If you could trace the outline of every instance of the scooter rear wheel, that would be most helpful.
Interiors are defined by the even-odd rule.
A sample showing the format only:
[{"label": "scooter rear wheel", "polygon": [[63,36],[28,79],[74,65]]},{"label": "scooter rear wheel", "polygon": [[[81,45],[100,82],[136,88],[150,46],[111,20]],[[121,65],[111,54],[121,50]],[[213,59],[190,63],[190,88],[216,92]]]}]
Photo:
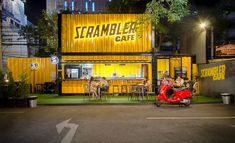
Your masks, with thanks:
[{"label": "scooter rear wheel", "polygon": [[156,106],[159,107],[161,106],[162,102],[158,101],[156,101]]}]

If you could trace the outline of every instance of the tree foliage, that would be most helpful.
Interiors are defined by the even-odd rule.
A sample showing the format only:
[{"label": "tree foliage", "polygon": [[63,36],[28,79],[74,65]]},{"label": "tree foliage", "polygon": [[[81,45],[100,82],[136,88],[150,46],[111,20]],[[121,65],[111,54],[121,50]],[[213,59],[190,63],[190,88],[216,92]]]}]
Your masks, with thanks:
[{"label": "tree foliage", "polygon": [[19,33],[23,38],[27,40],[28,44],[31,44],[36,43],[37,39],[38,41],[39,35],[37,31],[33,25],[24,25],[26,26],[22,26],[19,32]]},{"label": "tree foliage", "polygon": [[18,91],[16,92],[18,92],[17,96],[25,98],[25,97],[29,95],[30,91],[30,85],[28,83],[28,77],[27,72],[26,74],[25,72],[21,74],[20,77],[20,81],[18,83]]},{"label": "tree foliage", "polygon": [[51,48],[53,49],[57,49],[58,45],[58,19],[57,13],[55,13],[49,14],[45,11],[42,12],[42,16],[39,20],[37,24],[37,30],[41,38],[47,42],[47,47],[45,48],[49,49]]},{"label": "tree foliage", "polygon": [[[56,12],[49,14],[45,11],[43,9],[42,14],[42,15],[35,26],[28,25],[24,26],[22,26],[19,32],[20,35],[27,40],[29,44],[39,44],[39,50],[37,54],[36,52],[36,56],[47,56],[54,53],[53,52],[58,48],[58,30],[57,21],[58,17]],[[39,42],[39,43],[36,42],[40,41]]]},{"label": "tree foliage", "polygon": [[151,22],[155,27],[155,29],[157,33],[157,50],[160,51],[160,46],[164,38],[169,31],[169,28],[172,27],[172,24],[179,21],[188,14],[189,10],[188,4],[188,0],[153,0],[147,4],[146,7],[145,14],[144,18],[143,18],[145,22]]},{"label": "tree foliage", "polygon": [[157,25],[161,24],[162,20],[166,20],[171,23],[178,21],[183,17],[187,15],[188,13],[188,0],[152,0],[152,1],[148,3],[146,7],[145,14],[146,14],[148,19],[154,24]]}]

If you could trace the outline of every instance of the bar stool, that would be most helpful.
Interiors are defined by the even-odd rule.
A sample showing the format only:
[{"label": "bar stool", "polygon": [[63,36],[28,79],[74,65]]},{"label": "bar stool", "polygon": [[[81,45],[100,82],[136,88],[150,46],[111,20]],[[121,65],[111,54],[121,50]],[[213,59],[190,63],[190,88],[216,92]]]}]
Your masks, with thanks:
[{"label": "bar stool", "polygon": [[149,99],[152,100],[152,97],[156,96],[155,95],[155,86],[153,83],[148,89],[147,93],[146,91],[146,97],[148,101]]},{"label": "bar stool", "polygon": [[109,92],[109,87],[107,87],[107,89],[103,91],[101,91],[100,95],[101,93],[101,97],[100,97],[102,100],[105,95],[105,100],[110,99],[110,98],[112,94],[112,93]]},{"label": "bar stool", "polygon": [[38,93],[43,93],[43,84],[36,84],[35,87],[35,92]]},{"label": "bar stool", "polygon": [[91,94],[89,84],[83,84],[84,93],[83,96],[84,101],[86,96],[87,97],[88,95],[88,100],[90,100],[91,96]]},{"label": "bar stool", "polygon": [[123,96],[128,94],[128,90],[127,85],[121,85],[121,95]]},{"label": "bar stool", "polygon": [[137,94],[138,98],[137,98],[138,100],[141,96],[143,102],[144,98],[144,95],[145,97],[144,90],[144,85],[138,85],[137,88]]},{"label": "bar stool", "polygon": [[109,91],[101,91],[101,99],[102,97],[102,100],[105,95],[105,100],[110,99],[110,96],[113,94],[108,92]]},{"label": "bar stool", "polygon": [[130,99],[129,97],[130,100],[136,99],[137,100],[139,96],[138,85],[131,85]]},{"label": "bar stool", "polygon": [[[113,85],[113,96],[115,96],[115,94],[119,94],[119,85]],[[117,91],[117,92],[116,93],[116,91]]]}]

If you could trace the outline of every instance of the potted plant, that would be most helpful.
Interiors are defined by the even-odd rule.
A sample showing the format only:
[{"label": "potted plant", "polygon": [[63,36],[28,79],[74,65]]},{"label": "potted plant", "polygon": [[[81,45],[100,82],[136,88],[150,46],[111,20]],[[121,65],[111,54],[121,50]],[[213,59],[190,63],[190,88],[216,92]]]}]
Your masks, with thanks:
[{"label": "potted plant", "polygon": [[12,75],[12,72],[8,72],[7,75],[7,80],[6,78],[5,83],[7,87],[7,94],[8,98],[12,98],[16,96],[16,88],[17,88]]},{"label": "potted plant", "polygon": [[[17,93],[18,98],[23,100],[24,103],[25,101],[27,106],[28,105],[30,107],[36,107],[37,103],[37,96],[30,96],[30,84],[27,83],[27,80],[28,78],[26,73],[22,73],[20,79],[19,83],[18,81],[17,91],[18,95]],[[25,106],[25,103],[24,104]]]}]

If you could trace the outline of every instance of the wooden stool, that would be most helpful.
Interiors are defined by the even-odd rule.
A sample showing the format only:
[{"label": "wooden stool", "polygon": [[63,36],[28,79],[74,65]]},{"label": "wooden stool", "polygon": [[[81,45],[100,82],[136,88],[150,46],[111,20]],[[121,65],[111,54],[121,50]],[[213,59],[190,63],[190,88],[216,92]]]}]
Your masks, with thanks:
[{"label": "wooden stool", "polygon": [[140,92],[139,94],[138,87],[138,85],[131,85],[130,99],[132,100],[133,98],[137,100],[139,96]]},{"label": "wooden stool", "polygon": [[88,84],[84,84],[83,86],[84,92],[83,97],[84,101],[87,96],[88,96],[88,100],[90,100],[92,94],[91,94],[89,85]]},{"label": "wooden stool", "polygon": [[121,85],[121,95],[123,96],[128,94],[128,90],[127,85]]},{"label": "wooden stool", "polygon": [[155,97],[155,85],[151,85],[151,86],[146,93],[146,97],[148,101],[150,99],[151,101],[152,97]]},{"label": "wooden stool", "polygon": [[[119,85],[113,85],[113,96],[115,96],[115,94],[119,94]],[[117,93],[116,91],[117,89]],[[116,90],[115,91],[115,89],[116,89]]]}]

